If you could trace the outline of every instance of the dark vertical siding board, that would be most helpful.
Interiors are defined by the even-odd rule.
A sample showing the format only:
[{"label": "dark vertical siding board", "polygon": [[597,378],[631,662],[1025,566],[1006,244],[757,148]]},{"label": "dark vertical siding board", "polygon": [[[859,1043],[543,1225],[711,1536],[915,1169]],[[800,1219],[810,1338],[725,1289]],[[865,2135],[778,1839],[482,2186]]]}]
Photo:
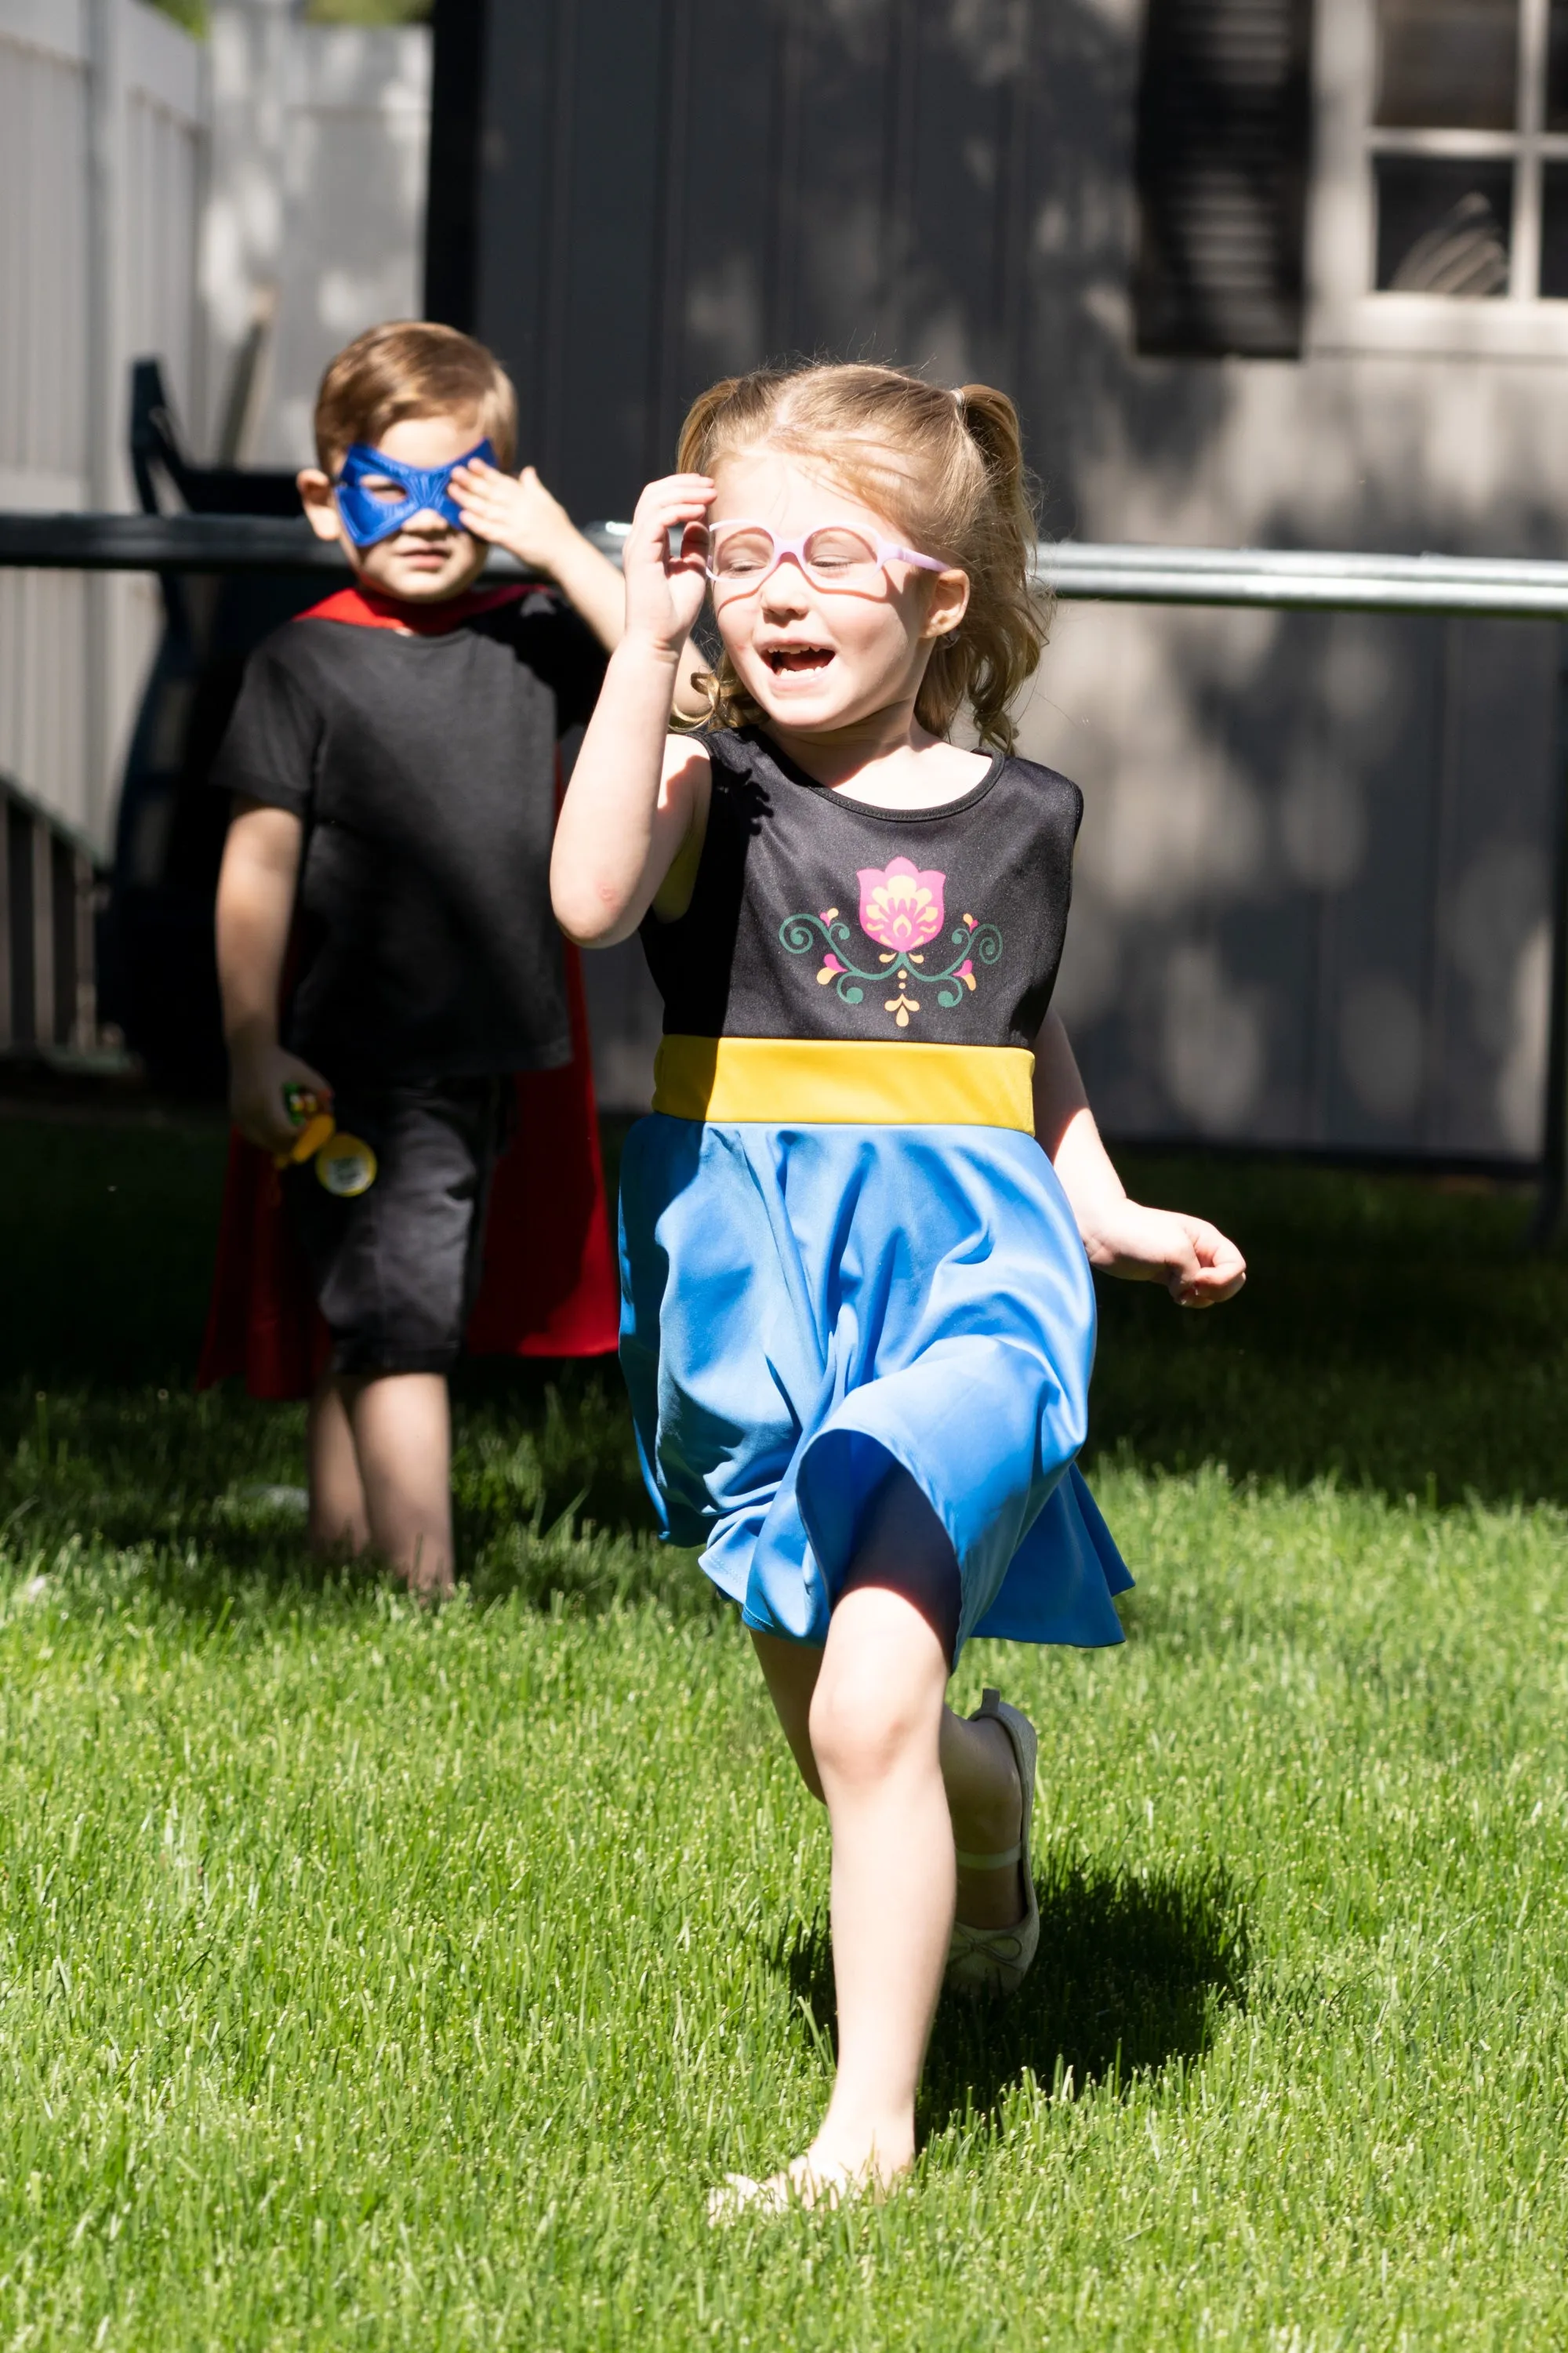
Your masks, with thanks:
[{"label": "dark vertical siding board", "polygon": [[769,124],[773,177],[765,274],[768,356],[782,357],[795,346],[802,239],[800,203],[802,132],[808,49],[800,0],[771,0],[777,58],[777,88]]},{"label": "dark vertical siding board", "polygon": [[14,925],[10,883],[10,831],[5,795],[0,790],[0,1051],[9,1048],[14,1043],[14,989],[13,986]]},{"label": "dark vertical siding board", "polygon": [[477,319],[476,271],[480,200],[480,163],[483,139],[486,7],[483,0],[435,0],[430,148],[426,231],[424,309],[426,316],[471,332]]},{"label": "dark vertical siding board", "polygon": [[1136,167],[1140,218],[1135,302],[1139,349],[1179,355],[1296,356],[1300,349],[1305,208],[1310,130],[1310,0],[1149,0],[1139,96]]},{"label": "dark vertical siding board", "polygon": [[36,816],[31,821],[31,883],[34,932],[34,1041],[40,1049],[54,1046],[56,1014],[55,900],[53,891],[53,838],[47,820]]},{"label": "dark vertical siding board", "polygon": [[66,1048],[74,1042],[77,1028],[79,978],[77,902],[77,854],[65,840],[56,838],[50,843],[49,886],[51,894],[52,998],[52,1044]]},{"label": "dark vertical siding board", "polygon": [[768,265],[774,240],[773,201],[776,186],[784,35],[773,11],[762,5],[736,13],[730,0],[693,0],[687,64],[686,139],[667,167],[679,175],[679,239],[670,238],[664,318],[670,364],[658,417],[658,446],[671,461],[680,420],[691,399],[711,382],[761,364],[776,346]]},{"label": "dark vertical siding board", "polygon": [[[1329,615],[1275,616],[1267,649],[1240,692],[1211,690],[1210,726],[1236,775],[1257,788],[1264,864],[1248,899],[1223,909],[1215,922],[1214,939],[1224,972],[1235,975],[1263,1021],[1266,1039],[1266,1077],[1263,1092],[1247,1123],[1247,1134],[1268,1145],[1312,1138],[1313,1099],[1312,1027],[1300,1017],[1318,986],[1321,941],[1316,893],[1289,871],[1281,849],[1280,802],[1294,782],[1303,746],[1312,744],[1322,676],[1335,620]],[[1226,616],[1209,623],[1219,651],[1233,625]],[[1321,763],[1321,748],[1306,755]]]},{"label": "dark vertical siding board", "polygon": [[557,212],[556,145],[567,133],[553,82],[562,0],[531,0],[531,5],[500,7],[492,0],[488,7],[480,186],[481,231],[475,266],[476,331],[502,357],[517,386],[520,412],[520,462],[535,462],[552,478],[542,439],[544,425],[549,265]]},{"label": "dark vertical siding board", "polygon": [[[1385,1108],[1368,1099],[1355,1081],[1353,1037],[1362,1039],[1362,1052],[1375,1055],[1375,1040],[1367,1039],[1364,1008],[1369,987],[1393,987],[1415,1007],[1424,1029],[1429,1014],[1433,907],[1437,850],[1438,777],[1443,749],[1445,625],[1421,617],[1374,621],[1361,619],[1360,640],[1377,650],[1384,683],[1375,704],[1339,714],[1332,739],[1342,768],[1353,781],[1363,812],[1364,841],[1355,873],[1336,894],[1333,965],[1324,1008],[1324,1043],[1332,1071],[1328,1091],[1328,1133],[1341,1147],[1394,1150],[1420,1148],[1424,1121],[1426,1085],[1413,1087],[1407,1102]],[[1427,780],[1426,790],[1412,791],[1412,776]]]},{"label": "dark vertical siding board", "polygon": [[832,11],[797,0],[796,27],[805,55],[796,182],[793,195],[797,223],[795,302],[784,325],[787,344],[802,353],[842,359],[890,357],[883,329],[888,272],[886,214],[889,157],[890,76],[896,57],[893,0],[848,0]]},{"label": "dark vertical siding board", "polygon": [[1010,143],[1016,129],[1011,95],[1022,80],[1023,26],[1019,9],[966,14],[949,7],[925,9],[920,31],[912,143],[915,160],[897,273],[901,282],[900,354],[935,370],[943,381],[999,380],[1009,374],[1001,326],[1008,307],[1004,280],[1008,247],[1007,218],[1016,161]]},{"label": "dark vertical siding board", "polygon": [[609,386],[598,383],[599,341],[585,353],[570,343],[569,305],[578,258],[576,248],[580,224],[574,206],[574,180],[583,144],[592,146],[595,126],[585,112],[578,82],[579,0],[553,0],[548,109],[548,189],[539,262],[541,273],[540,345],[535,374],[539,408],[539,448],[545,474],[571,500],[563,478],[562,419],[568,403],[579,388],[574,379],[584,375],[603,399],[609,397]]},{"label": "dark vertical siding board", "polygon": [[1528,1015],[1521,997],[1521,959],[1530,948],[1544,958],[1549,933],[1557,747],[1556,702],[1559,632],[1551,626],[1468,620],[1453,625],[1461,647],[1462,692],[1454,697],[1450,730],[1451,799],[1435,892],[1432,1104],[1426,1142],[1437,1151],[1533,1149],[1537,1139],[1504,1118],[1503,1092],[1513,1122],[1533,1107],[1510,1074]]},{"label": "dark vertical siding board", "polygon": [[6,879],[9,921],[11,1018],[11,1041],[21,1048],[37,1043],[35,1015],[36,998],[33,823],[29,813],[14,803],[7,803],[5,812],[7,839]]},{"label": "dark vertical siding board", "polygon": [[682,373],[682,329],[688,262],[686,248],[687,161],[695,127],[691,106],[696,0],[667,0],[660,80],[660,142],[656,194],[656,301],[649,338],[649,369],[643,471],[650,478],[666,470],[671,461],[675,427],[674,417]]},{"label": "dark vertical siding board", "polygon": [[602,512],[607,495],[626,512],[647,477],[654,448],[648,397],[661,277],[658,238],[664,142],[660,104],[668,0],[628,12],[620,0],[576,0],[573,76],[574,136],[567,175],[570,265],[558,269],[560,328],[552,332],[552,357],[559,362],[558,386],[544,439],[561,498],[578,515]]}]

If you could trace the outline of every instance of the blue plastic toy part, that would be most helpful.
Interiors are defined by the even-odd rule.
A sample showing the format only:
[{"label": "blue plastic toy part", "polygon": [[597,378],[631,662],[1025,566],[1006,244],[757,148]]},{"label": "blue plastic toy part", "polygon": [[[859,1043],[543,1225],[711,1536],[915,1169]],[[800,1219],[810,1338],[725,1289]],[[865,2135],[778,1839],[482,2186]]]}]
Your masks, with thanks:
[{"label": "blue plastic toy part", "polygon": [[[335,488],[339,512],[348,534],[358,548],[367,548],[397,533],[416,514],[433,511],[455,527],[462,528],[461,512],[449,493],[452,474],[478,458],[493,465],[497,459],[489,437],[443,468],[426,470],[411,467],[366,444],[354,442],[346,452]],[[368,480],[395,482],[405,492],[399,501],[364,488]]]}]

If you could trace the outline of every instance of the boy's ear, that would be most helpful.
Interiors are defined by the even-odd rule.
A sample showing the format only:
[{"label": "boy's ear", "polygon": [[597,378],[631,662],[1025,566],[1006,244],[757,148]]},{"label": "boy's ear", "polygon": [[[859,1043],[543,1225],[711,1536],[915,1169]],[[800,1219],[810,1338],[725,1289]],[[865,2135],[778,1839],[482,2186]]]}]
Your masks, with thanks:
[{"label": "boy's ear", "polygon": [[306,516],[315,535],[323,542],[335,543],[342,538],[342,529],[331,482],[325,472],[316,468],[307,468],[297,473],[296,481]]}]

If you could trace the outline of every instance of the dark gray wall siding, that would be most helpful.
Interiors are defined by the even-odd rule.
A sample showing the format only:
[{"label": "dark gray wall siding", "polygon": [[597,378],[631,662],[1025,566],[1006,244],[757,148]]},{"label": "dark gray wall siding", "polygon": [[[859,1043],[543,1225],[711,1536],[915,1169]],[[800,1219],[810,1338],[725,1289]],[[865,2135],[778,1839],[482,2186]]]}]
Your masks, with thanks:
[{"label": "dark gray wall siding", "polygon": [[[477,325],[518,378],[525,451],[579,517],[627,514],[644,480],[668,467],[687,401],[716,376],[792,353],[896,358],[945,381],[996,380],[1017,400],[1050,533],[1092,538],[1568,554],[1568,367],[1311,350],[1300,362],[1166,359],[1139,353],[1133,311],[1140,0],[489,0],[479,176]],[[1542,956],[1553,830],[1557,632],[1548,626],[1076,609],[1064,612],[1025,722],[1025,748],[1079,778],[1089,802],[1061,990],[1093,1094],[1110,1128],[1128,1135],[1206,1134],[1345,1148],[1526,1155],[1538,1137],[1545,980]],[[619,1106],[645,1100],[657,1021],[635,945],[587,960],[604,1094]]]}]

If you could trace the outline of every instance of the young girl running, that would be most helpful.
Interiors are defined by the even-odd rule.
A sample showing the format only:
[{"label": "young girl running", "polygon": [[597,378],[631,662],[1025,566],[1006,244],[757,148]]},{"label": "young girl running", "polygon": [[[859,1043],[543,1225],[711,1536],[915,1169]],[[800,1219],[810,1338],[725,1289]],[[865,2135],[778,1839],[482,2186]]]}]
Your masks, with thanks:
[{"label": "young girl running", "polygon": [[[717,385],[688,416],[676,474],[644,491],[626,548],[626,621],[566,795],[552,859],[552,901],[564,932],[585,947],[641,934],[666,1008],[652,1114],[631,1133],[622,1167],[623,1356],[647,1471],[664,1527],[741,1606],[787,1741],[830,1820],[838,2070],[827,2114],[805,2154],[763,2182],[735,2175],[714,2197],[714,2218],[889,2181],[912,2162],[916,2084],[941,1986],[1012,1991],[1033,1960],[1039,1923],[1029,1855],[1037,1736],[993,1690],[967,1720],[944,1705],[947,1677],[970,1635],[1100,1646],[1121,1639],[1110,1596],[1131,1582],[1078,1470],[1095,1326],[1090,1268],[1164,1282],[1183,1305],[1217,1303],[1243,1283],[1241,1254],[1209,1224],[1129,1201],[1101,1146],[1051,994],[1063,944],[1081,797],[1061,776],[1014,756],[1009,702],[1037,665],[1044,630],[1026,577],[1033,531],[1012,404],[983,385],[951,394],[891,369],[848,364],[758,374]],[[724,657],[713,688],[718,733],[668,733],[680,653],[710,586]],[[947,740],[966,706],[985,752]]]}]

